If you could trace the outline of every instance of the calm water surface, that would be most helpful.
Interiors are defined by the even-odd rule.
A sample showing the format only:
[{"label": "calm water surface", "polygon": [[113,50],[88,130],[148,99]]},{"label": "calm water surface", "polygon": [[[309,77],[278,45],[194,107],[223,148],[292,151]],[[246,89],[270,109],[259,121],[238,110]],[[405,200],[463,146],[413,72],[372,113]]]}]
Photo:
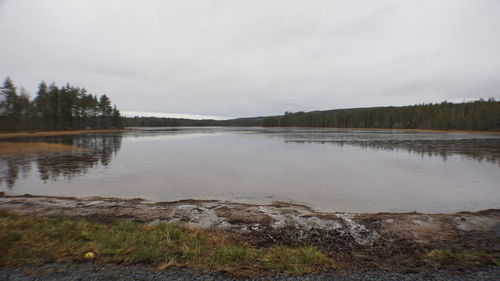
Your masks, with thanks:
[{"label": "calm water surface", "polygon": [[86,148],[85,152],[69,152],[20,157],[0,157],[1,190],[9,194],[29,194],[72,196],[98,196],[132,198],[138,197],[158,201],[170,201],[182,199],[217,199],[244,202],[264,203],[283,201],[305,204],[324,211],[373,212],[390,211],[450,212],[491,208],[500,208],[500,136],[483,134],[411,132],[380,130],[226,128],[176,128],[146,129],[134,132],[25,139],[18,141],[41,141],[72,144]]}]

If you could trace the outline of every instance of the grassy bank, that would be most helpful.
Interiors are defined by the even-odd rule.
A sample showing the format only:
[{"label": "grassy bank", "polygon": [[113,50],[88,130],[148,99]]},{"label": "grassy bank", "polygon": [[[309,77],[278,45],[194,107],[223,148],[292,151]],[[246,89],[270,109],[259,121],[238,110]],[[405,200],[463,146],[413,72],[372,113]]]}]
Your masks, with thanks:
[{"label": "grassy bank", "polygon": [[242,275],[249,275],[265,272],[280,272],[294,274],[300,274],[332,268],[332,261],[317,249],[309,246],[295,247],[275,246],[263,248],[257,248],[246,243],[238,236],[213,230],[192,229],[170,224],[147,225],[128,221],[121,221],[109,224],[80,220],[73,220],[61,217],[53,218],[22,216],[0,212],[0,267],[31,264],[85,262],[128,264],[149,264],[160,269],[164,269],[173,266],[185,266],[205,270],[224,271]]},{"label": "grassy bank", "polygon": [[126,129],[103,129],[101,130],[80,130],[58,131],[52,131],[30,132],[0,132],[0,139],[12,138],[25,137],[38,137],[53,136],[72,135],[92,133],[107,133],[120,132],[131,131]]},{"label": "grassy bank", "polygon": [[226,272],[240,276],[251,276],[276,272],[298,275],[311,272],[334,271],[357,271],[369,268],[377,268],[391,271],[420,270],[424,271],[435,268],[456,270],[480,268],[484,266],[500,266],[500,260],[497,254],[474,244],[458,246],[447,243],[435,243],[433,247],[415,247],[408,241],[393,240],[384,246],[384,242],[355,249],[342,243],[346,242],[340,238],[325,244],[321,240],[313,239],[299,243],[289,243],[277,234],[259,233],[268,236],[275,242],[269,243],[259,243],[259,238],[245,236],[236,232],[229,233],[214,229],[195,229],[176,224],[161,223],[154,225],[118,219],[94,221],[60,216],[56,217],[21,215],[0,211],[0,267],[14,267],[26,265],[40,265],[48,263],[89,263],[130,265],[141,264],[160,270],[172,267],[187,267],[200,270]]}]

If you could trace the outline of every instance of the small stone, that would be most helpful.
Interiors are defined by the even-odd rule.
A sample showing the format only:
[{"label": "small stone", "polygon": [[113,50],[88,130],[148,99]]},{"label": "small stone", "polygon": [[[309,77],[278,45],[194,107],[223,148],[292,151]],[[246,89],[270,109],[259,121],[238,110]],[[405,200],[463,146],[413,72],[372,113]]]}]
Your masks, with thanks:
[{"label": "small stone", "polygon": [[95,254],[92,252],[88,252],[84,255],[85,259],[89,259],[90,260],[95,258]]}]

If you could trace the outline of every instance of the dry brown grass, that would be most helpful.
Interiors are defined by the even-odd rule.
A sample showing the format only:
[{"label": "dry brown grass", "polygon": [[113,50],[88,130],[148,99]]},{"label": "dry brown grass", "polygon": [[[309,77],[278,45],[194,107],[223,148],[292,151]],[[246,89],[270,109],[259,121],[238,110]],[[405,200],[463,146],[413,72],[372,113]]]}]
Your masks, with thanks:
[{"label": "dry brown grass", "polygon": [[37,137],[52,136],[69,135],[73,135],[91,133],[105,133],[120,132],[129,131],[131,130],[121,129],[105,129],[101,130],[81,130],[59,131],[54,131],[32,132],[18,132],[0,133],[0,139],[10,138],[25,137]]},{"label": "dry brown grass", "polygon": [[75,151],[82,150],[82,148],[63,144],[46,143],[40,142],[35,143],[19,142],[0,142],[0,155],[15,155],[36,153],[43,152],[69,151]]}]

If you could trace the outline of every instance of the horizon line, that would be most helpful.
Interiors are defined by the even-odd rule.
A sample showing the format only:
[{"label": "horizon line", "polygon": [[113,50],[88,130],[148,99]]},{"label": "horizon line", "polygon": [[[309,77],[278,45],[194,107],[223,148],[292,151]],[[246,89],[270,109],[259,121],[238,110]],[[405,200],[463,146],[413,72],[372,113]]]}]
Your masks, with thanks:
[{"label": "horizon line", "polygon": [[183,119],[202,120],[225,120],[234,119],[231,117],[227,117],[211,115],[195,114],[191,114],[187,113],[187,114],[178,113],[160,112],[137,111],[122,111],[122,116],[127,117],[148,117],[171,118]]}]

